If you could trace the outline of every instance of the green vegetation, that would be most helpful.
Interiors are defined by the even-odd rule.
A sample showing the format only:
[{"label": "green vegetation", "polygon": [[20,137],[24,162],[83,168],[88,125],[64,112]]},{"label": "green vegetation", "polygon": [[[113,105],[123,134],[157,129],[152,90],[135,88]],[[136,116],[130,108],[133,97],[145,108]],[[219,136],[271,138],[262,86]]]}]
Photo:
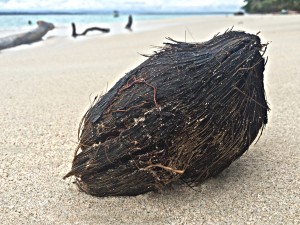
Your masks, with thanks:
[{"label": "green vegetation", "polygon": [[245,0],[246,4],[243,8],[246,12],[251,13],[268,13],[279,12],[283,9],[296,11],[300,11],[300,0]]}]

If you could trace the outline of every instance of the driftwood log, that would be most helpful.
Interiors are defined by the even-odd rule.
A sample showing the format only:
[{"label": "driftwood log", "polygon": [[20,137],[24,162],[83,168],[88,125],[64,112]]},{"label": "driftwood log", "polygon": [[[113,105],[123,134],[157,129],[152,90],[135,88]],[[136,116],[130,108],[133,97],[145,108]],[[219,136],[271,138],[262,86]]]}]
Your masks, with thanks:
[{"label": "driftwood log", "polygon": [[41,41],[43,36],[49,31],[53,29],[54,29],[54,25],[52,23],[48,23],[43,21],[37,21],[37,23],[38,27],[28,32],[23,33],[0,38],[0,50],[1,50],[14,47],[25,44],[30,44],[36,42]]},{"label": "driftwood log", "polygon": [[71,171],[64,177],[75,176],[76,182],[80,189],[89,194],[98,196],[119,195],[136,195],[151,191],[160,190],[165,186],[180,179],[188,182],[199,183],[212,176],[217,175],[243,154],[262,131],[267,121],[268,106],[266,101],[263,81],[264,75],[265,60],[262,56],[267,46],[260,43],[260,37],[243,32],[228,31],[223,34],[203,43],[192,43],[178,42],[170,39],[160,51],[151,56],[143,63],[131,71],[122,78],[86,112],[79,129],[80,135]]},{"label": "driftwood log", "polygon": [[80,33],[77,33],[76,31],[76,27],[75,23],[70,24],[72,25],[72,37],[76,38],[78,36],[83,36],[87,34],[88,32],[93,31],[99,31],[105,33],[107,33],[111,30],[107,28],[103,28],[95,27],[87,28],[84,32]]},{"label": "driftwood log", "polygon": [[126,24],[125,28],[131,31],[132,31],[132,26],[133,20],[131,15],[129,15],[127,24]]}]

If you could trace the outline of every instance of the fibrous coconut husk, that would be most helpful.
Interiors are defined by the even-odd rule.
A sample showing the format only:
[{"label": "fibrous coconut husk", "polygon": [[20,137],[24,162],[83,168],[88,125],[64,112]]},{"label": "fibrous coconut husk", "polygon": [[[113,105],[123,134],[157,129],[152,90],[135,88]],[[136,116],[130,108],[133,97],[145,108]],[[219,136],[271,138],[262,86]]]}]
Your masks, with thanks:
[{"label": "fibrous coconut husk", "polygon": [[77,185],[86,193],[98,196],[121,195],[136,195],[151,191],[160,190],[165,186],[180,179],[190,182],[199,183],[210,177],[218,174],[244,153],[262,130],[267,122],[267,116],[268,106],[266,101],[263,81],[264,75],[265,60],[262,56],[266,47],[262,45],[258,36],[231,30],[204,43],[192,43],[178,42],[170,39],[160,51],[152,55],[143,63],[128,73],[121,79],[87,111],[80,126],[80,142],[76,151],[71,170],[65,177],[75,176]]}]

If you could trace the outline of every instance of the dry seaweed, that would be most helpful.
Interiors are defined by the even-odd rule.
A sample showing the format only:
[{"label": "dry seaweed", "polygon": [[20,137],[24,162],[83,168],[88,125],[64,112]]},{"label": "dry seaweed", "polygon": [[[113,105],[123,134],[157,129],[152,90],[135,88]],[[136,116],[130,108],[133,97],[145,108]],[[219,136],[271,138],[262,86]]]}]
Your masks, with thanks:
[{"label": "dry seaweed", "polygon": [[207,42],[201,43],[188,43],[175,41],[170,38],[163,48],[151,56],[143,63],[128,73],[121,79],[87,111],[80,126],[79,146],[76,150],[71,171],[64,177],[75,176],[79,188],[89,194],[98,196],[121,195],[136,195],[151,191],[160,190],[165,186],[180,179],[190,182],[199,183],[210,177],[218,174],[244,153],[262,130],[267,122],[267,115],[268,107],[265,97],[263,78],[265,60],[262,56],[266,48],[260,41],[258,36],[239,31],[230,30],[221,35],[217,35]]}]

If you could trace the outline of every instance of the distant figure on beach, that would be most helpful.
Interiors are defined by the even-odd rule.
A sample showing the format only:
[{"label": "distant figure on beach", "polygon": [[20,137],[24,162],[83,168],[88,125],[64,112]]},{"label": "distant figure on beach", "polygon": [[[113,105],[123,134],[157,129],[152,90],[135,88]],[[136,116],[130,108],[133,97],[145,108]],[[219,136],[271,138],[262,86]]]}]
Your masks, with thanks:
[{"label": "distant figure on beach", "polygon": [[29,25],[32,25],[32,21],[30,19],[28,22]]},{"label": "distant figure on beach", "polygon": [[119,17],[119,12],[116,10],[113,11],[113,16],[115,17]]},{"label": "distant figure on beach", "polygon": [[132,17],[133,16],[129,15],[128,20],[128,22],[126,26],[124,27],[130,31],[132,31],[132,28],[131,28],[133,20],[132,21]]}]

